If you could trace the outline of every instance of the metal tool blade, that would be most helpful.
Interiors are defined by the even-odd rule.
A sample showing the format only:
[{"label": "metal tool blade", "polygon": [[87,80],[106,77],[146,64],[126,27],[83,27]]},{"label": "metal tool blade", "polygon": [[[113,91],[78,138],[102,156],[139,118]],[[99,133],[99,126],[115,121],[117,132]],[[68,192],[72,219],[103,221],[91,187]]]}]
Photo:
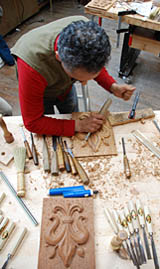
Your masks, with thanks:
[{"label": "metal tool blade", "polygon": [[54,151],[56,151],[57,145],[57,137],[56,136],[52,136],[52,144]]},{"label": "metal tool blade", "polygon": [[24,131],[22,126],[20,126],[20,130],[22,134],[24,141],[27,141]]},{"label": "metal tool blade", "polygon": [[149,245],[149,244],[147,236],[145,229],[145,227],[142,227],[143,231],[143,236],[146,250],[147,256],[147,257],[149,260],[152,259],[150,250]]},{"label": "metal tool blade", "polygon": [[153,122],[160,133],[160,128],[157,122],[155,121],[157,120],[153,120]]},{"label": "metal tool blade", "polygon": [[155,245],[153,237],[154,236],[150,234],[151,243],[153,256],[154,261],[155,269],[159,269],[160,268],[159,265],[157,254]]},{"label": "metal tool blade", "polygon": [[140,268],[139,265],[138,259],[134,250],[134,247],[130,238],[129,237],[129,241],[132,253],[135,264],[137,267],[138,268]]},{"label": "metal tool blade", "polygon": [[74,158],[74,156],[71,149],[69,148],[68,147],[67,143],[64,139],[64,143],[67,151],[71,156],[72,157]]},{"label": "metal tool blade", "polygon": [[9,261],[11,258],[11,254],[8,254],[7,256],[7,260],[5,262],[2,267],[2,269],[6,269],[7,266]]},{"label": "metal tool blade", "polygon": [[142,264],[146,264],[147,262],[144,250],[143,245],[142,245],[140,237],[139,232],[137,232],[137,240],[139,248],[140,254],[140,256]]}]

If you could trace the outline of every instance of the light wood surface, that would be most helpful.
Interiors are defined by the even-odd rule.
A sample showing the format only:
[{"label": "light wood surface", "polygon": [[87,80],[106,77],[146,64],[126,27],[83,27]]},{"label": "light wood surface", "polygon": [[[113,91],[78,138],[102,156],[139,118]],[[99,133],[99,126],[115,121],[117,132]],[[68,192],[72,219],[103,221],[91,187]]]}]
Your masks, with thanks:
[{"label": "light wood surface", "polygon": [[[116,156],[80,158],[82,164],[90,179],[89,189],[100,191],[94,201],[95,249],[96,269],[104,269],[108,268],[117,269],[133,269],[135,268],[129,260],[123,260],[112,251],[110,244],[114,234],[108,222],[104,213],[104,208],[114,209],[118,210],[124,208],[131,199],[135,203],[138,198],[141,202],[142,206],[147,205],[150,210],[152,218],[154,237],[158,255],[160,260],[160,228],[159,224],[160,204],[160,197],[159,193],[160,187],[160,174],[159,170],[160,164],[160,160],[156,157],[133,136],[131,132],[134,130],[138,130],[144,134],[155,146],[160,147],[160,134],[150,118],[141,123],[140,121],[113,127],[117,150],[118,155]],[[9,252],[14,246],[18,238],[19,232],[25,227],[27,227],[28,233],[25,240],[15,256],[10,262],[9,266],[18,269],[33,269],[37,268],[40,238],[40,232],[42,212],[42,206],[43,198],[47,198],[48,188],[53,188],[66,186],[81,185],[82,183],[78,175],[73,175],[64,171],[56,177],[43,171],[43,160],[42,155],[43,141],[42,137],[33,134],[39,158],[39,165],[35,166],[32,160],[27,161],[25,170],[26,186],[26,196],[23,200],[31,212],[38,221],[40,225],[34,226],[4,182],[0,179],[0,194],[5,193],[6,197],[1,203],[0,208],[3,212],[4,216],[9,218],[11,222],[15,222],[16,227],[7,243],[4,247],[1,253],[0,268],[6,259]],[[22,146],[23,142],[22,137],[19,131],[19,124],[22,123],[22,117],[5,117],[7,125],[15,137],[15,141],[9,145],[11,153],[15,146]],[[130,162],[132,177],[127,180],[123,172],[123,159],[121,139],[123,136],[125,140],[126,152]],[[7,166],[0,163],[0,167],[8,178],[16,190],[16,169],[12,160]],[[149,260],[143,268],[150,269],[154,268],[153,260]],[[51,137],[46,137],[47,144],[50,152],[52,148],[52,141]],[[155,118],[160,126],[160,111],[155,111]],[[56,115],[57,118],[63,118],[70,119],[72,115]],[[0,132],[0,144],[2,148],[5,144],[2,134]],[[30,144],[30,133],[25,129],[26,137]]]}]

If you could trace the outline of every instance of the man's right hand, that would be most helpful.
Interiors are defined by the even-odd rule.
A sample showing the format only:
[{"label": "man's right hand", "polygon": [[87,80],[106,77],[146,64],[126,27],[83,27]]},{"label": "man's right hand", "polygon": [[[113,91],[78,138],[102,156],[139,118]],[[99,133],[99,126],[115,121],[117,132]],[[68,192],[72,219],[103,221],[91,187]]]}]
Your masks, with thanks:
[{"label": "man's right hand", "polygon": [[103,115],[96,113],[92,113],[94,112],[90,113],[90,116],[81,120],[79,119],[75,120],[75,132],[91,132],[91,133],[95,132],[100,129],[102,125],[105,121],[105,117]]}]

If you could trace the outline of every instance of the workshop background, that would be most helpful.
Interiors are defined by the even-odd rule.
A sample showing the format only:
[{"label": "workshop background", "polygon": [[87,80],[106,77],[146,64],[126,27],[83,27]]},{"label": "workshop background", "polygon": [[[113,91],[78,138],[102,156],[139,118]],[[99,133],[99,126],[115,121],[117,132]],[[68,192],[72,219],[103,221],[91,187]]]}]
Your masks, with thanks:
[{"label": "workshop background", "polygon": [[[20,37],[22,35],[32,29],[67,16],[78,15],[83,15],[91,19],[91,16],[84,13],[84,6],[80,4],[80,1],[74,0],[54,0],[52,9],[51,11],[50,1],[39,0],[13,1],[4,0],[0,1],[0,5],[5,9],[0,24],[0,32],[10,49]],[[129,78],[129,82],[136,86],[136,90],[140,92],[140,98],[137,107],[138,109],[152,107],[153,110],[160,110],[160,78],[159,74],[160,70],[160,57],[157,57],[150,53],[141,51],[141,52],[136,62],[137,64]],[[15,71],[15,66],[9,66],[5,65],[0,70],[0,96],[7,100],[13,108],[13,115],[20,115],[20,111],[18,97],[18,84]],[[107,19],[102,19],[102,26],[108,35],[109,35],[112,47],[111,59],[107,67],[108,72],[121,84],[125,82],[118,76],[119,64],[124,33],[120,35],[120,44],[119,48],[116,48],[116,44],[117,36],[116,31],[118,22]],[[88,86],[89,90],[90,102],[92,111],[98,111],[104,102],[109,96],[110,94],[93,81],[89,81]],[[127,102],[113,96],[111,96],[113,102],[110,108],[110,111],[127,111],[131,109],[135,95]],[[80,100],[80,110],[84,112],[84,108],[82,100]],[[80,95],[81,93],[81,87],[77,82],[77,90]],[[12,2],[19,2],[15,8]],[[98,17],[94,19],[98,21]]]}]

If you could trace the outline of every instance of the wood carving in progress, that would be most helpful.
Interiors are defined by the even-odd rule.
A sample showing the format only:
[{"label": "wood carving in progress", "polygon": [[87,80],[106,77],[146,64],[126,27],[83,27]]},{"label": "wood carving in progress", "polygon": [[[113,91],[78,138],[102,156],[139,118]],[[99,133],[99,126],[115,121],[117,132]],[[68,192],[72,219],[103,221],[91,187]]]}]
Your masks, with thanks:
[{"label": "wood carving in progress", "polygon": [[[91,134],[87,142],[85,139],[86,133],[76,133],[76,135],[72,137],[73,141],[73,152],[76,158],[77,157],[97,156],[110,155],[115,155],[117,154],[114,136],[113,130],[111,125],[107,118],[105,123],[100,130],[96,132]],[[79,112],[77,113],[72,113],[72,119],[84,119],[85,117],[89,117],[89,112]]]},{"label": "wood carving in progress", "polygon": [[113,6],[117,1],[118,0],[106,0],[108,1],[102,0],[93,0],[89,2],[87,6],[88,7],[98,8],[107,10]]},{"label": "wood carving in progress", "polygon": [[[94,253],[94,239],[93,216],[93,198],[74,199],[76,198],[45,198],[43,201],[43,209],[41,231],[41,238],[40,243],[39,258],[38,269],[52,269],[50,268],[58,269],[69,268],[76,269],[80,268],[93,269],[95,268]],[[87,208],[84,206],[87,202]]]}]

